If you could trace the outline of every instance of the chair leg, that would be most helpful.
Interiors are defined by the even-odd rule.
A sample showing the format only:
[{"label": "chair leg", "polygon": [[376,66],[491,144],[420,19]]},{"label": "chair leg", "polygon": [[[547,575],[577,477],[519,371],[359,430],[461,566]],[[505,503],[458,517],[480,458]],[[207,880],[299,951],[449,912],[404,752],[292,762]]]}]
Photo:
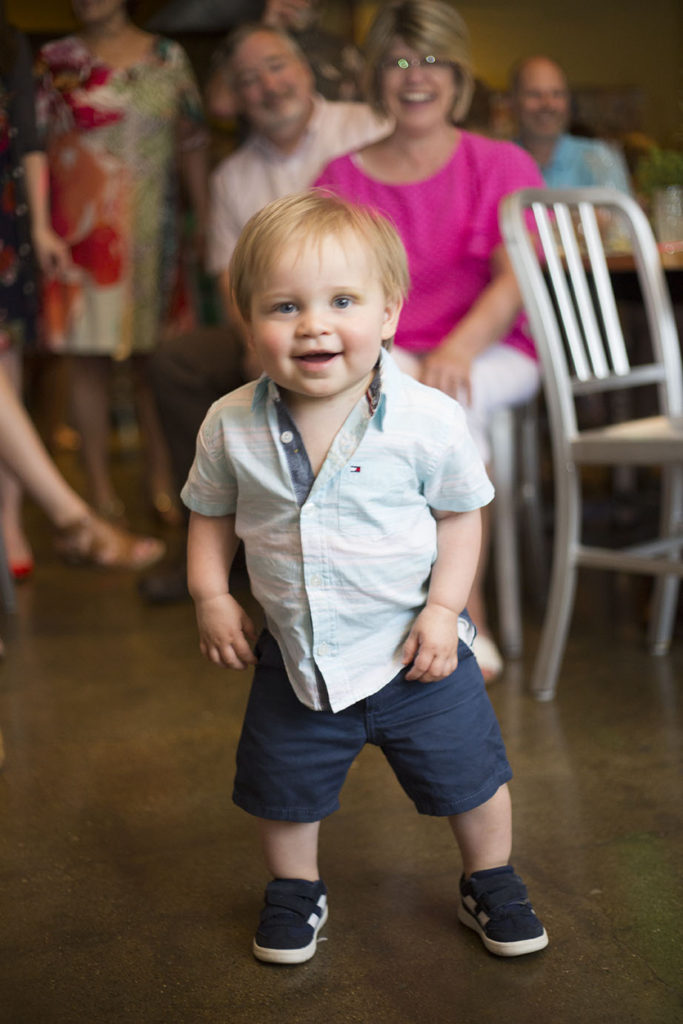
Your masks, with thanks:
[{"label": "chair leg", "polygon": [[[648,634],[648,645],[653,655],[663,655],[668,652],[673,632],[680,582],[678,575],[663,575],[656,578],[653,594]],[[671,536],[679,531],[683,522],[683,466],[663,469],[662,494],[661,536]],[[676,555],[672,554],[672,558],[681,557],[680,549]]]},{"label": "chair leg", "polygon": [[507,657],[516,658],[521,655],[523,647],[521,596],[515,486],[516,482],[516,457],[515,410],[503,407],[495,413],[491,424],[492,472],[496,493],[492,508],[492,528],[494,548],[493,552],[498,608],[499,635],[502,649]]},{"label": "chair leg", "polygon": [[548,563],[544,529],[540,467],[538,399],[534,399],[520,409],[520,459],[522,522],[529,557],[525,562],[529,569],[529,579],[534,600],[540,608],[544,605],[548,588]]},{"label": "chair leg", "polygon": [[556,521],[550,589],[539,647],[531,678],[531,691],[538,701],[551,701],[555,695],[561,662],[565,647],[574,601],[577,575],[576,550],[579,541],[580,519],[580,485],[576,466],[560,465],[560,459],[555,459],[556,482],[555,493]]}]

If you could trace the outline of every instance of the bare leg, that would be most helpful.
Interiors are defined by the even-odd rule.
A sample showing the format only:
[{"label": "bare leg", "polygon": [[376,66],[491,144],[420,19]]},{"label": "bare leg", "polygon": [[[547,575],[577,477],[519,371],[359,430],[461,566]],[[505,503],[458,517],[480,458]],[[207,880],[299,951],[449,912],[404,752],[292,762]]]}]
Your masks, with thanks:
[{"label": "bare leg", "polygon": [[8,466],[59,531],[58,548],[68,560],[95,564],[105,568],[144,569],[160,559],[164,552],[164,543],[152,538],[139,538],[102,520],[68,484],[49,455],[25,409],[16,396],[4,372],[0,369],[0,461]]},{"label": "bare leg", "polygon": [[512,837],[511,804],[508,786],[503,784],[488,801],[473,810],[449,817],[449,821],[461,853],[465,876],[469,877],[473,872],[502,866],[508,864],[510,859]]},{"label": "bare leg", "polygon": [[150,501],[162,520],[171,525],[181,525],[184,519],[172,474],[169,452],[148,373],[148,357],[144,356],[133,357],[132,365],[137,417],[147,466],[146,478],[149,482]]},{"label": "bare leg", "polygon": [[[20,483],[15,474],[0,465],[0,500],[3,536],[9,564],[17,569],[23,566],[32,567],[33,557],[31,546],[24,531],[22,517],[23,491]],[[15,348],[3,354],[1,362],[5,372],[7,381],[17,396],[21,394],[21,355]]]},{"label": "bare leg", "polygon": [[68,525],[80,519],[89,512],[88,504],[67,484],[50,457],[25,409],[13,389],[5,373],[0,370],[0,460],[19,478],[26,489],[58,528]]},{"label": "bare leg", "polygon": [[81,436],[81,449],[91,499],[96,508],[106,514],[120,507],[120,502],[113,488],[109,469],[110,403],[109,389],[111,374],[111,359],[107,356],[73,356],[69,362],[70,392],[74,423]]},{"label": "bare leg", "polygon": [[267,866],[274,878],[295,879],[314,881],[319,880],[318,861],[318,838],[320,822],[310,823],[296,823],[259,819],[264,856]]}]

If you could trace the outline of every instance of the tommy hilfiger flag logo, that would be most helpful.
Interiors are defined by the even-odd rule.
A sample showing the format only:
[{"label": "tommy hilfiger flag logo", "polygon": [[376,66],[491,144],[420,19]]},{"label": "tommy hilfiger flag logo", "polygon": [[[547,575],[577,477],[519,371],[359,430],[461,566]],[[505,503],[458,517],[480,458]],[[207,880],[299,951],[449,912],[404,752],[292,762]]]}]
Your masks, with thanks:
[{"label": "tommy hilfiger flag logo", "polygon": [[353,473],[360,473],[361,469],[362,468],[358,465],[352,465],[349,467],[349,471]]}]

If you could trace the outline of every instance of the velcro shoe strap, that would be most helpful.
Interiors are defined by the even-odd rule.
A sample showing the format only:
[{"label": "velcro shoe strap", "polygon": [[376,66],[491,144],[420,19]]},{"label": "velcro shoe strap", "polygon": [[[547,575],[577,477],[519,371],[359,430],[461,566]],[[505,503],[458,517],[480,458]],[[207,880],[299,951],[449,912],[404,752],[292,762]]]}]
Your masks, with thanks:
[{"label": "velcro shoe strap", "polygon": [[266,905],[292,911],[307,919],[312,911],[320,915],[320,909],[311,899],[293,894],[270,891],[266,893]]},{"label": "velcro shoe strap", "polygon": [[526,888],[520,878],[515,875],[506,875],[497,880],[487,879],[487,885],[482,884],[476,879],[471,879],[472,894],[478,905],[490,913],[506,905],[517,903],[524,904],[529,902]]}]

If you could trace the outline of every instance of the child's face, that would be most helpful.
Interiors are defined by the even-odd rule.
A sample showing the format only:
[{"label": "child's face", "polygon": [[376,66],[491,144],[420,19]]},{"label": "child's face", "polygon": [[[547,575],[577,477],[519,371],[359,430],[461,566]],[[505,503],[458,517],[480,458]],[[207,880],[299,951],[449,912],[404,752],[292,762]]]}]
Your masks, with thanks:
[{"label": "child's face", "polygon": [[261,289],[251,297],[250,343],[264,370],[287,393],[290,406],[347,396],[350,401],[359,398],[369,386],[382,343],[395,335],[401,303],[386,299],[374,262],[359,239],[350,232],[340,236],[327,235],[321,241],[287,246],[278,256]]}]

